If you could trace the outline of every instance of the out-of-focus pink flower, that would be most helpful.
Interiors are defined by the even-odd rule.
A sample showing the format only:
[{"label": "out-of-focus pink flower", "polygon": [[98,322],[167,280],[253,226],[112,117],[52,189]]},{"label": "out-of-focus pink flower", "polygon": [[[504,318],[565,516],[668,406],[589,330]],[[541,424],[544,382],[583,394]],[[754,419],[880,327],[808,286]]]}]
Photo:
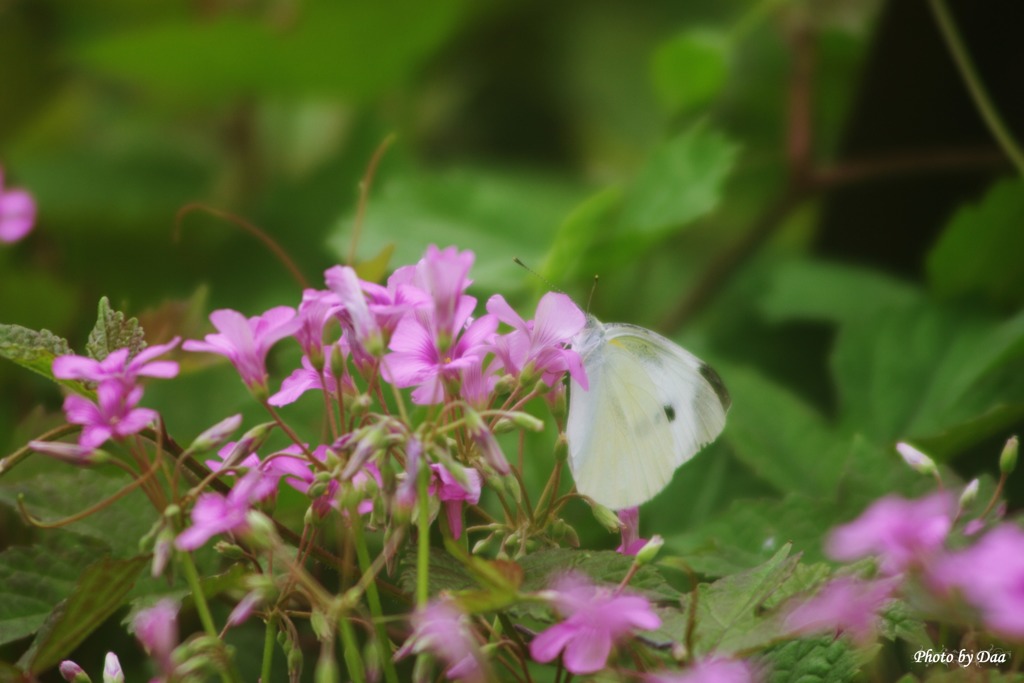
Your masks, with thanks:
[{"label": "out-of-focus pink flower", "polygon": [[717,657],[697,661],[684,671],[651,674],[643,678],[648,683],[753,683],[755,677],[752,668],[744,661]]},{"label": "out-of-focus pink flower", "polygon": [[635,631],[657,629],[662,623],[645,597],[617,594],[608,588],[595,586],[578,577],[570,576],[562,579],[551,590],[544,593],[566,619],[537,635],[530,644],[530,652],[533,659],[540,662],[550,662],[562,652],[564,667],[573,674],[587,674],[596,672],[604,667],[614,645],[630,637]]},{"label": "out-of-focus pink flower", "polygon": [[37,210],[35,200],[27,191],[20,189],[5,189],[2,169],[0,169],[0,242],[11,243],[19,241],[31,231],[35,223]]},{"label": "out-of-focus pink flower", "polygon": [[413,268],[413,282],[430,296],[433,302],[431,314],[432,322],[441,349],[447,348],[448,344],[462,328],[464,322],[475,306],[477,300],[464,294],[471,282],[468,278],[468,273],[473,264],[475,257],[472,251],[460,251],[454,246],[439,250],[435,245],[430,245],[422,259]]},{"label": "out-of-focus pink flower", "polygon": [[295,331],[295,336],[307,357],[318,360],[318,364],[323,361],[324,333],[328,322],[341,310],[342,304],[335,293],[328,291],[305,289],[303,293],[302,300],[298,309],[299,328]]},{"label": "out-of-focus pink flower", "polygon": [[204,341],[186,340],[182,347],[188,351],[213,353],[227,357],[237,369],[244,383],[252,390],[265,394],[267,381],[266,358],[270,348],[279,340],[293,334],[301,327],[302,321],[297,317],[294,309],[284,306],[272,308],[261,315],[246,319],[240,312],[228,309],[222,309],[212,312],[209,318],[219,333],[206,335]]},{"label": "out-of-focus pink flower", "polygon": [[325,279],[329,288],[338,298],[342,306],[340,318],[353,335],[353,348],[359,347],[373,358],[383,351],[383,338],[379,327],[369,308],[361,282],[352,268],[347,266],[335,266],[325,271]]},{"label": "out-of-focus pink flower", "polygon": [[433,475],[429,490],[430,495],[435,495],[444,504],[449,526],[455,539],[459,539],[462,532],[462,508],[464,503],[475,504],[479,502],[482,485],[482,480],[478,471],[472,468],[465,468],[463,472],[466,480],[465,484],[459,482],[457,478],[445,467],[441,464],[430,464]]},{"label": "out-of-focus pink flower", "polygon": [[488,679],[485,662],[472,632],[470,619],[450,601],[443,598],[431,602],[414,613],[412,617],[413,632],[403,645],[395,654],[395,659],[400,659],[412,654],[428,652],[442,660],[448,667],[445,674],[448,679],[482,683]]},{"label": "out-of-focus pink flower", "polygon": [[173,378],[177,376],[179,369],[178,363],[174,361],[154,359],[176,347],[180,341],[180,337],[176,337],[166,344],[147,347],[129,359],[129,349],[125,348],[118,349],[110,353],[101,361],[86,357],[71,355],[60,356],[54,359],[52,369],[54,376],[59,379],[88,381],[100,383],[111,380],[118,380],[129,386],[134,386],[139,377]]},{"label": "out-of-focus pink flower", "polygon": [[880,619],[880,609],[891,599],[898,585],[898,579],[884,579],[876,581],[864,581],[849,577],[841,577],[830,582],[814,596],[791,609],[786,615],[785,624],[794,633],[806,634],[824,631],[849,634],[855,641],[863,645],[870,644],[875,638]]},{"label": "out-of-focus pink flower", "polygon": [[403,266],[395,271],[389,278],[386,287],[371,282],[361,281],[362,287],[368,298],[368,306],[384,336],[388,340],[403,317],[418,309],[430,309],[434,304],[429,294],[414,284],[415,276],[415,266]]},{"label": "out-of-focus pink flower", "polygon": [[266,498],[275,493],[278,481],[276,477],[267,477],[264,472],[253,470],[238,480],[226,497],[216,493],[204,493],[199,496],[191,512],[192,526],[184,530],[177,538],[175,544],[179,549],[189,551],[202,546],[208,539],[217,534],[229,532],[239,534],[243,533],[249,529],[247,518],[248,513],[253,504]]},{"label": "out-of-focus pink flower", "polygon": [[390,343],[391,352],[384,357],[382,367],[384,378],[399,388],[417,387],[412,394],[413,402],[423,405],[441,402],[445,394],[445,382],[457,382],[462,371],[474,364],[481,364],[488,350],[486,342],[496,329],[498,321],[494,316],[486,315],[471,323],[446,352],[442,350],[431,327],[426,325],[416,316],[406,316],[398,325]]},{"label": "out-of-focus pink flower", "polygon": [[513,327],[514,331],[496,340],[496,352],[507,372],[516,375],[539,376],[551,387],[563,373],[568,372],[586,390],[588,383],[579,353],[565,347],[586,324],[586,316],[566,294],[548,292],[538,303],[534,320],[528,322],[512,309],[502,295],[494,295],[487,302],[487,311],[497,316],[500,321]]},{"label": "out-of-focus pink flower", "polygon": [[639,536],[639,507],[631,507],[616,512],[622,525],[621,530],[621,544],[615,551],[625,555],[634,556],[647,544],[648,540]]},{"label": "out-of-focus pink flower", "polygon": [[988,532],[971,547],[939,559],[929,567],[928,578],[933,585],[944,590],[955,589],[980,612],[983,621],[989,629],[1009,638],[1017,639],[1024,638],[1024,530],[1009,523],[1003,523]]},{"label": "out-of-focus pink flower", "polygon": [[173,600],[163,599],[151,607],[140,611],[133,620],[132,627],[135,635],[148,653],[157,663],[163,675],[162,681],[173,675],[175,669],[172,654],[178,643],[178,634],[177,615],[179,607]]},{"label": "out-of-focus pink flower", "polygon": [[908,500],[895,496],[888,496],[873,503],[858,519],[834,530],[827,542],[826,552],[833,558],[842,561],[850,561],[876,554],[880,559],[879,568],[885,574],[898,574],[913,566],[920,566],[941,548],[950,530],[956,510],[955,501],[947,493],[937,493],[918,500]]}]

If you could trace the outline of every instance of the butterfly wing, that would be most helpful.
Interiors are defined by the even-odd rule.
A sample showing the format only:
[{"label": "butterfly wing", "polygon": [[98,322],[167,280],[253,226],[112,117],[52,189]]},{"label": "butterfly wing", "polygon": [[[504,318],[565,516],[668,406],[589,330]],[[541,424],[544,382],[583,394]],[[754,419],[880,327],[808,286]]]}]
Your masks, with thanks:
[{"label": "butterfly wing", "polygon": [[604,325],[599,340],[584,344],[583,360],[590,386],[588,392],[575,385],[571,395],[567,430],[570,464],[579,492],[612,509],[630,508],[651,499],[669,483],[676,469],[718,436],[724,426],[729,399],[723,383],[710,367],[671,341],[644,328],[622,324]]}]

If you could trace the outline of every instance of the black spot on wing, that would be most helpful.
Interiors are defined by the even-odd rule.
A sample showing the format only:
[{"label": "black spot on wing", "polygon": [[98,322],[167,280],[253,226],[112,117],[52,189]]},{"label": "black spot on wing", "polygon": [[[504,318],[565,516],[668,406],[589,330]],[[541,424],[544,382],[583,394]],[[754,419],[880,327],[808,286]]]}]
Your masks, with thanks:
[{"label": "black spot on wing", "polygon": [[702,363],[699,369],[701,376],[705,379],[715,392],[721,403],[724,409],[728,410],[731,405],[731,397],[721,378],[715,370],[706,364]]},{"label": "black spot on wing", "polygon": [[676,418],[676,412],[674,406],[667,404],[663,406],[663,411],[669,423],[674,422]]}]

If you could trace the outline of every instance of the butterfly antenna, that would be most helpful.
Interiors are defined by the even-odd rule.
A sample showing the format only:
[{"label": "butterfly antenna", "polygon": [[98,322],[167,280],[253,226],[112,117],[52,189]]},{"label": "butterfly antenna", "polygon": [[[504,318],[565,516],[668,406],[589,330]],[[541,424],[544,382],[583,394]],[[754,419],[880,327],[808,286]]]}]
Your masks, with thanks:
[{"label": "butterfly antenna", "polygon": [[528,266],[521,260],[517,257],[513,257],[513,262],[524,269],[528,272],[536,277],[540,280],[551,290],[560,293],[565,293],[564,291],[556,287],[546,278]]},{"label": "butterfly antenna", "polygon": [[587,311],[588,315],[591,307],[592,301],[598,285],[599,281],[599,275],[595,273],[592,286],[591,291],[588,297],[587,307]]}]

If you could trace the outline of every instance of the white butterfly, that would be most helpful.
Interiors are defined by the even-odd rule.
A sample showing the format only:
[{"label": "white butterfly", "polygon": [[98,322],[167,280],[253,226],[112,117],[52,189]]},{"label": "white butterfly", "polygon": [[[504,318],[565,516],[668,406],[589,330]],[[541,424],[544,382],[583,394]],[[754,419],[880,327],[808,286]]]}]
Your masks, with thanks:
[{"label": "white butterfly", "polygon": [[586,327],[572,340],[572,346],[582,359],[589,382],[589,391],[574,383],[571,391],[567,429],[570,465],[578,492],[613,510],[635,507],[651,499],[669,483],[675,471],[721,433],[731,400],[719,375],[702,361],[663,336],[635,325],[615,323],[605,325],[588,315]]}]

